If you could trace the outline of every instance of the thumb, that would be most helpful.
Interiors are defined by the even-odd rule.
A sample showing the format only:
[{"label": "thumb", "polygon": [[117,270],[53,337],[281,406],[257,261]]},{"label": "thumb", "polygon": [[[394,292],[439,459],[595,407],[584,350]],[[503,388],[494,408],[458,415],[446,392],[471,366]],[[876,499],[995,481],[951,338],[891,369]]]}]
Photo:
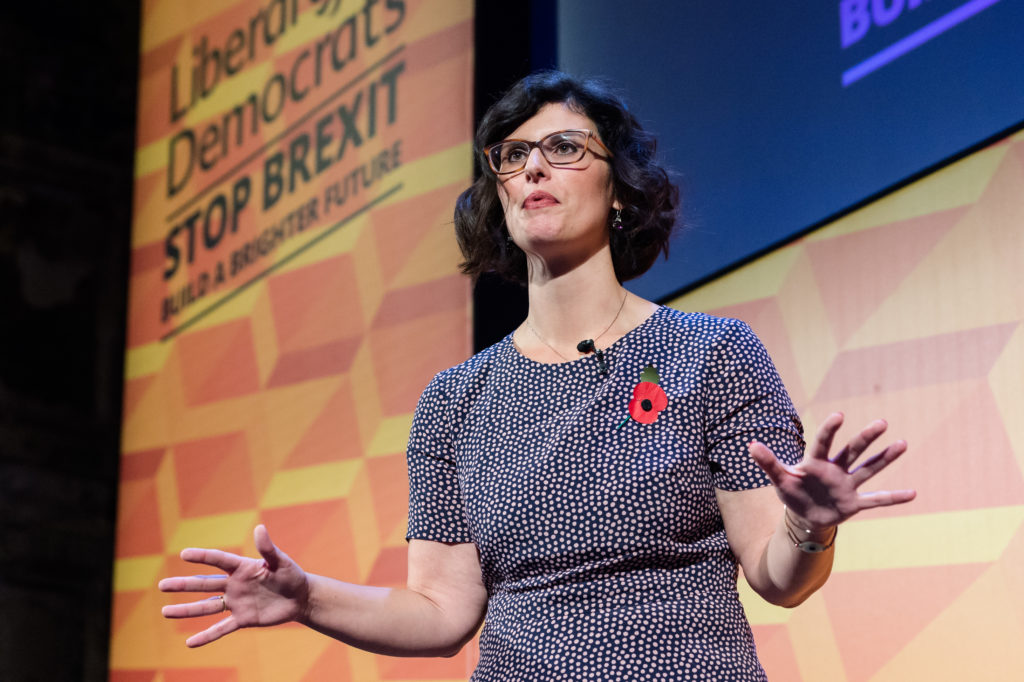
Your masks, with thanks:
[{"label": "thumb", "polygon": [[773,484],[777,485],[787,473],[795,474],[791,468],[780,462],[773,452],[767,446],[755,440],[749,443],[748,450],[751,456],[754,460],[765,472]]},{"label": "thumb", "polygon": [[265,525],[259,523],[254,530],[254,538],[256,549],[267,563],[270,570],[276,570],[280,563],[280,559],[279,551],[270,538],[269,533]]}]

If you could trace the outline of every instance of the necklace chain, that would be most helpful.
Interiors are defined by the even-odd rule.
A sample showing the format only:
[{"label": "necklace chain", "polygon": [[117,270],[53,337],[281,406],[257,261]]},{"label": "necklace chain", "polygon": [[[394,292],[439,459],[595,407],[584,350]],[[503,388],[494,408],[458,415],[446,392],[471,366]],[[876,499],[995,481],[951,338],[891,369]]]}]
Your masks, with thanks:
[{"label": "necklace chain", "polygon": [[[571,360],[558,351],[555,347],[546,341],[536,330],[530,322],[528,316],[524,321],[534,336],[561,358],[567,362]],[[624,307],[628,292],[624,292],[623,298],[617,311],[613,319],[600,334],[593,338],[594,343],[608,332],[618,319]],[[596,345],[593,347],[596,349]]]}]

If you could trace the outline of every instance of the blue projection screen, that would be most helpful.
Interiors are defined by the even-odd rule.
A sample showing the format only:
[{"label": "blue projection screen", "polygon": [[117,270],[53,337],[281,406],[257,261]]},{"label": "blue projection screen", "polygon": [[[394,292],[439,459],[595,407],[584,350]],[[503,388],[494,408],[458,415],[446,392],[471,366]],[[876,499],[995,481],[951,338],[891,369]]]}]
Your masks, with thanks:
[{"label": "blue projection screen", "polygon": [[683,231],[673,243],[670,259],[629,285],[632,291],[659,300],[712,276],[952,157],[1024,121],[1024,0],[855,0],[761,3],[726,0],[715,3],[655,0],[571,2],[560,0],[558,8],[559,67],[575,74],[604,76],[621,88],[638,117],[658,135],[662,159],[675,173],[683,192]]}]

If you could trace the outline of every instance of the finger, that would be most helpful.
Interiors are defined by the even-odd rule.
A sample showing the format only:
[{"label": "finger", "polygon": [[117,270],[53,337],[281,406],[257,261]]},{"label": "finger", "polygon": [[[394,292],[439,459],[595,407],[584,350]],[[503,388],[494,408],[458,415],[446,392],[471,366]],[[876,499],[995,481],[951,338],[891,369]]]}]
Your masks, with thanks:
[{"label": "finger", "polygon": [[262,524],[258,524],[254,530],[254,539],[256,548],[266,562],[269,569],[273,571],[278,569],[280,562],[278,550],[271,540],[267,528]]},{"label": "finger", "polygon": [[916,491],[911,489],[904,490],[878,491],[861,494],[859,497],[859,505],[861,510],[907,503],[916,498]]},{"label": "finger", "polygon": [[202,646],[218,639],[239,629],[237,622],[233,616],[228,616],[212,626],[191,637],[186,640],[186,645],[192,648]]},{"label": "finger", "polygon": [[183,576],[166,578],[158,581],[158,589],[164,592],[221,592],[225,590],[227,576]]},{"label": "finger", "polygon": [[834,437],[843,422],[844,417],[842,413],[837,412],[830,415],[821,425],[807,453],[807,458],[827,460],[831,449]]},{"label": "finger", "polygon": [[907,443],[902,440],[890,444],[887,448],[871,457],[849,473],[855,486],[859,486],[866,481],[882,470],[906,452],[907,448]]},{"label": "finger", "polygon": [[754,460],[767,474],[773,485],[778,486],[785,476],[789,475],[798,476],[803,476],[802,472],[781,462],[769,448],[756,440],[749,443],[748,450]]},{"label": "finger", "polygon": [[871,444],[889,427],[885,420],[877,419],[866,426],[832,459],[833,463],[845,470],[849,468]]},{"label": "finger", "polygon": [[167,605],[161,608],[161,614],[166,618],[174,619],[198,617],[211,615],[221,613],[225,610],[225,605],[221,596],[211,597],[211,598],[198,601],[180,604]]},{"label": "finger", "polygon": [[181,559],[191,563],[198,563],[216,567],[229,573],[233,572],[243,562],[243,557],[235,554],[216,549],[190,548],[185,548],[180,554]]}]

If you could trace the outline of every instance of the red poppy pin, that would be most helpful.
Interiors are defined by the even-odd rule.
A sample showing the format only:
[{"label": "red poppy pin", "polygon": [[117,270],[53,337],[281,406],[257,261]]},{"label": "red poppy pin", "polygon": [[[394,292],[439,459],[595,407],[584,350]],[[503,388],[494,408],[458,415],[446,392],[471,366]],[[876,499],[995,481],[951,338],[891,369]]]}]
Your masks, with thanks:
[{"label": "red poppy pin", "polygon": [[659,413],[667,407],[668,401],[665,392],[659,385],[660,378],[654,366],[648,365],[641,373],[639,383],[634,387],[633,397],[628,406],[629,416],[621,422],[616,428],[620,428],[631,419],[644,424],[651,424],[655,422]]}]

